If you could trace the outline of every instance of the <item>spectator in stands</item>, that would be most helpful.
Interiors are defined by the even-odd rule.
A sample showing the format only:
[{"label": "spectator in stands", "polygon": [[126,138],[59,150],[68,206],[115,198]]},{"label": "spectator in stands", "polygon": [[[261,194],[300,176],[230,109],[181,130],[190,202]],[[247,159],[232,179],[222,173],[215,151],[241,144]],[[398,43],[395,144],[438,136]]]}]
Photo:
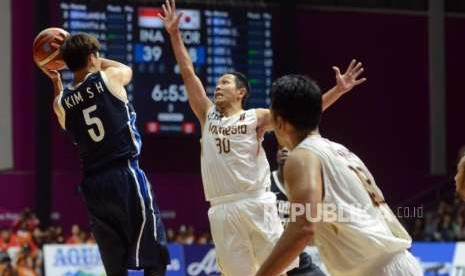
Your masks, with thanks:
[{"label": "spectator in stands", "polygon": [[32,232],[39,224],[39,221],[36,216],[31,210],[30,208],[25,208],[20,214],[18,219],[17,220],[13,222],[13,226],[12,227],[14,232],[15,232],[21,228],[25,229]]},{"label": "spectator in stands", "polygon": [[460,241],[464,241],[465,239],[465,215],[464,217],[465,212],[463,212],[457,214],[457,218],[453,225],[454,236],[455,240]]},{"label": "spectator in stands", "polygon": [[184,239],[184,244],[193,244],[195,241],[195,231],[193,226],[189,226],[186,231]]},{"label": "spectator in stands", "polygon": [[60,226],[52,227],[54,226],[50,227],[48,231],[49,231],[50,239],[53,243],[57,243],[61,244],[65,242],[65,241],[63,233],[63,228]]},{"label": "spectator in stands", "polygon": [[187,229],[186,225],[181,225],[179,228],[179,229],[174,241],[176,243],[184,244],[185,242],[185,240]]},{"label": "spectator in stands", "polygon": [[452,207],[445,199],[441,200],[438,206],[437,211],[437,215],[440,217],[445,216],[443,215],[450,214],[452,211]]},{"label": "spectator in stands", "polygon": [[[413,239],[419,241],[423,240],[428,241],[458,241],[465,240],[465,203],[458,199],[453,200],[451,199],[444,199],[439,202],[436,210],[426,211],[424,219],[420,218],[416,219],[411,228],[411,231]],[[421,229],[423,229],[423,234],[421,230]]]},{"label": "spectator in stands", "polygon": [[0,251],[7,251],[8,249],[9,248],[13,246],[18,246],[18,242],[16,236],[8,229],[3,229],[1,230],[0,239]]},{"label": "spectator in stands", "polygon": [[177,234],[171,227],[166,230],[168,239],[169,242],[189,245],[192,244],[197,244],[201,245],[206,244],[211,244],[212,242],[211,234],[208,231],[198,235],[195,234],[195,228],[192,226],[181,225]]},{"label": "spectator in stands", "polygon": [[0,275],[3,276],[16,276],[16,273],[15,273],[11,263],[11,259],[7,253],[3,251],[0,251]]},{"label": "spectator in stands", "polygon": [[414,222],[413,230],[411,232],[412,239],[415,241],[421,241],[425,239],[425,231],[424,220],[420,218],[417,218]]},{"label": "spectator in stands", "polygon": [[172,228],[168,228],[166,231],[167,237],[167,241],[170,243],[175,241],[175,236],[176,236],[175,232]]},{"label": "spectator in stands", "polygon": [[197,237],[196,244],[201,245],[211,244],[212,243],[211,234],[209,232],[205,232]]},{"label": "spectator in stands", "polygon": [[37,232],[33,233],[34,240],[35,238],[36,240],[36,235],[38,235],[37,238],[39,240],[37,243],[39,247],[43,247],[39,245],[42,244],[55,243],[52,239],[50,232],[50,226],[49,228],[42,230],[40,230],[40,232],[39,236]]},{"label": "spectator in stands", "polygon": [[23,245],[17,257],[16,265],[17,267],[18,276],[39,276],[40,274],[40,266],[41,262],[37,262],[38,256],[38,254],[36,254],[30,249],[28,245]]},{"label": "spectator in stands", "polygon": [[33,239],[32,234],[28,229],[27,225],[24,221],[22,224],[16,233],[16,234],[18,245],[23,247],[26,246],[32,251],[35,252],[38,250],[37,246],[34,242]]},{"label": "spectator in stands", "polygon": [[436,234],[438,224],[438,220],[436,214],[432,212],[427,212],[425,216],[425,220],[424,224],[425,226],[425,230],[424,237],[426,241],[432,241],[435,239],[434,236],[435,232]]},{"label": "spectator in stands", "polygon": [[92,232],[90,232],[90,235],[89,233],[87,240],[86,238],[86,243],[89,244],[96,244],[96,241],[94,236]]},{"label": "spectator in stands", "polygon": [[47,241],[45,238],[44,233],[40,228],[36,228],[32,233],[32,240],[35,245],[39,248],[43,248],[42,247]]},{"label": "spectator in stands", "polygon": [[454,240],[454,233],[452,223],[452,217],[448,214],[444,214],[439,224],[436,235],[435,236],[437,241],[450,241]]},{"label": "spectator in stands", "polygon": [[65,241],[64,235],[64,231],[62,226],[58,226],[56,227],[55,228],[55,236],[58,243],[64,243]]},{"label": "spectator in stands", "polygon": [[77,224],[73,224],[71,228],[71,232],[70,236],[66,239],[66,244],[77,244],[84,243],[85,241],[85,239],[83,239],[81,228]]}]

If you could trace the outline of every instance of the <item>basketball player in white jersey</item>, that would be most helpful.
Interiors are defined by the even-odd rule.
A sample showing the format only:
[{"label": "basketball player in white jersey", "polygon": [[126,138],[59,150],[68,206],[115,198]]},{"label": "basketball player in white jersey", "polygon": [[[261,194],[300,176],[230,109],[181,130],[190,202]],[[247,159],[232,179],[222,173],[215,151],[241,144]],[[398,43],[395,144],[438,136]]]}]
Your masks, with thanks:
[{"label": "basketball player in white jersey", "polygon": [[284,178],[291,207],[290,221],[277,244],[257,275],[264,276],[280,275],[313,237],[323,260],[331,276],[400,276],[407,275],[418,276],[423,275],[418,262],[407,250],[411,245],[411,238],[399,222],[386,203],[372,176],[362,161],[345,147],[321,137],[317,129],[320,121],[322,99],[318,86],[307,78],[299,75],[289,75],[274,81],[271,91],[271,109],[274,131],[280,144],[292,150],[284,165]]},{"label": "basketball player in white jersey", "polygon": [[[277,212],[285,229],[289,219],[290,204],[287,197],[285,187],[283,176],[283,167],[290,151],[283,147],[276,152],[276,160],[278,165],[277,169],[271,172],[271,183],[270,190],[277,196]],[[315,263],[313,258],[315,257],[319,260],[320,259],[319,254],[315,248],[308,246],[299,255],[299,266],[287,272],[287,276],[323,276],[327,275],[323,272],[324,268],[320,266],[320,267]]]},{"label": "basketball player in white jersey", "polygon": [[465,155],[464,155],[459,162],[457,166],[457,173],[455,177],[456,185],[456,190],[457,194],[461,199],[465,201]]},{"label": "basketball player in white jersey", "polygon": [[[202,130],[202,150],[201,159],[202,175],[205,195],[211,206],[208,214],[219,266],[224,276],[250,276],[255,274],[261,264],[269,254],[274,244],[279,238],[283,230],[276,208],[276,196],[268,190],[270,183],[270,168],[261,144],[263,133],[271,128],[271,117],[268,109],[257,109],[243,110],[243,103],[249,91],[248,81],[242,74],[235,72],[225,74],[218,80],[213,103],[208,97],[200,79],[196,76],[192,61],[185,47],[178,27],[182,14],[177,14],[174,1],[167,1],[163,6],[165,27],[169,34],[173,50],[186,88],[190,106],[200,122]],[[341,75],[339,70],[335,67],[338,84],[325,95],[324,108],[328,107],[346,92],[366,79],[356,79],[363,71],[361,64],[353,61],[345,74]],[[270,208],[271,213],[265,218],[265,208]]]}]

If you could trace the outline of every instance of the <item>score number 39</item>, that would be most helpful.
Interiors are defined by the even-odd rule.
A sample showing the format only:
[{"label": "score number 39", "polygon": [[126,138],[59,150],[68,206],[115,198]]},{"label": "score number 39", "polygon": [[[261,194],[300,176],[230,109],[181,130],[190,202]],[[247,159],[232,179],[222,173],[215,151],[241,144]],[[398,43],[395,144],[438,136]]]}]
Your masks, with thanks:
[{"label": "score number 39", "polygon": [[159,61],[161,57],[163,52],[161,47],[159,46],[151,46],[145,45],[143,48],[143,54],[142,59],[143,57],[144,62],[150,62],[154,61],[155,62]]},{"label": "score number 39", "polygon": [[[143,57],[144,62],[157,62],[161,59],[163,52],[162,48],[159,46],[152,46],[147,45],[143,46],[143,54],[142,59]],[[192,47],[188,49],[189,54],[191,58],[194,63],[197,62],[198,56],[196,47]]]}]

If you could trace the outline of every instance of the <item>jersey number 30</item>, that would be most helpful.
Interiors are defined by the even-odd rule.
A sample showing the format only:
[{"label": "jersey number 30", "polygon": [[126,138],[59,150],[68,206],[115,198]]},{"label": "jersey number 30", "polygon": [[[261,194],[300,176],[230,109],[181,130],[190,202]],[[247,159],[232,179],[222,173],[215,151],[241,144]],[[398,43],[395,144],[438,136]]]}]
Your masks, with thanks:
[{"label": "jersey number 30", "polygon": [[88,132],[91,138],[94,142],[98,142],[102,141],[105,135],[105,131],[101,120],[97,117],[92,117],[91,114],[93,112],[97,109],[97,105],[94,105],[82,110],[85,122],[89,127]]},{"label": "jersey number 30", "polygon": [[216,145],[218,148],[219,155],[220,154],[225,153],[229,153],[230,151],[230,142],[228,138],[216,138],[215,137]]}]

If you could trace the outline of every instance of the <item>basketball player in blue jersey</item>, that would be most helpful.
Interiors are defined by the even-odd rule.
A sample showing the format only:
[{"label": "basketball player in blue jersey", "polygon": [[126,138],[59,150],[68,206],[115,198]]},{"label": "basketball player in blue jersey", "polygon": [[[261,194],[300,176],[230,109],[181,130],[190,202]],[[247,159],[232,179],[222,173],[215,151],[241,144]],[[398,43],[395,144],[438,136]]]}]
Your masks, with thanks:
[{"label": "basketball player in blue jersey", "polygon": [[42,69],[52,80],[55,92],[53,107],[62,128],[70,133],[78,147],[81,160],[84,177],[80,187],[90,218],[92,231],[96,239],[107,275],[114,276],[127,275],[127,269],[144,269],[144,276],[153,276],[164,275],[169,261],[169,256],[166,246],[166,239],[158,208],[153,200],[151,187],[143,171],[139,168],[138,161],[141,148],[140,135],[135,125],[136,115],[128,100],[124,86],[130,82],[132,75],[131,68],[118,62],[99,57],[100,44],[95,37],[85,34],[76,34],[65,39],[60,50],[65,63],[74,74],[74,82],[71,87],[63,88],[59,72]]},{"label": "basketball player in blue jersey", "polygon": [[[276,196],[269,191],[270,183],[270,168],[261,143],[265,131],[272,130],[270,110],[263,108],[244,110],[244,102],[251,89],[245,76],[236,72],[227,73],[220,77],[217,83],[213,101],[209,99],[199,78],[195,73],[192,61],[182,40],[179,24],[182,14],[177,14],[174,0],[167,0],[163,6],[165,28],[169,35],[172,46],[186,89],[190,106],[198,119],[202,128],[201,151],[201,163],[202,177],[205,195],[211,206],[208,215],[219,267],[224,276],[250,276],[255,274],[259,267],[270,253],[274,245],[281,235],[283,228],[276,210]],[[353,61],[344,76],[335,68],[338,84],[325,95],[324,108],[328,107],[342,95],[366,79],[356,79],[363,71],[361,64]],[[298,260],[288,267],[290,269],[298,265]]]}]

